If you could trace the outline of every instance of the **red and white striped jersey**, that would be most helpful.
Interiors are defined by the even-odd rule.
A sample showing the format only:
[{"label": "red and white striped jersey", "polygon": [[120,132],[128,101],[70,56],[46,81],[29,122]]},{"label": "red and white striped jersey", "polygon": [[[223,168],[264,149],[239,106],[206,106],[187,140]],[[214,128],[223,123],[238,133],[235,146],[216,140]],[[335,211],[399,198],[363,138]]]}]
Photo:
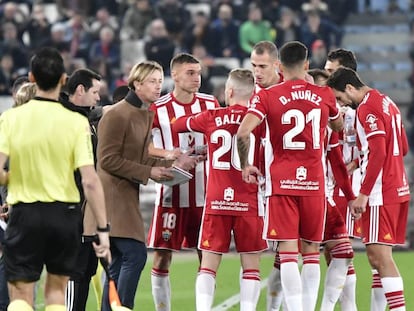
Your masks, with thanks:
[{"label": "red and white striped jersey", "polygon": [[[377,90],[369,90],[357,109],[357,121],[358,143],[361,151],[360,164],[362,175],[361,193],[369,195],[369,206],[375,206],[405,202],[409,200],[409,185],[404,166],[403,157],[408,150],[408,146],[407,139],[400,112],[396,104],[387,96],[382,94]],[[371,139],[381,136],[385,138],[385,160],[372,156],[373,151],[378,147],[369,143]],[[375,172],[375,166],[380,166],[379,173]]]},{"label": "red and white striped jersey", "polygon": [[[343,159],[346,165],[352,161],[359,161],[359,151],[357,145],[350,145],[345,142],[344,136],[344,132],[343,130],[339,132],[339,140],[340,146],[342,150]],[[351,182],[353,191],[356,195],[359,193],[361,182],[361,172],[359,167],[355,169],[350,177]],[[356,129],[356,111],[348,106],[344,114],[344,119],[349,118],[350,121]],[[338,196],[344,197],[344,194],[340,188],[336,184],[333,195]]]},{"label": "red and white striped jersey", "polygon": [[[195,93],[192,103],[181,103],[174,97],[172,93],[168,93],[157,100],[150,108],[155,114],[152,132],[154,147],[172,151],[176,147],[185,150],[195,146],[200,146],[206,144],[203,133],[177,133],[172,130],[171,124],[178,118],[187,115],[198,113],[202,111],[215,108],[220,105],[214,96],[202,93]],[[206,174],[206,163],[202,162],[189,172],[195,176],[187,183],[170,187],[160,184],[156,185],[157,196],[156,199],[156,205],[162,207],[180,207],[184,208],[191,207],[203,207],[205,196]]]}]

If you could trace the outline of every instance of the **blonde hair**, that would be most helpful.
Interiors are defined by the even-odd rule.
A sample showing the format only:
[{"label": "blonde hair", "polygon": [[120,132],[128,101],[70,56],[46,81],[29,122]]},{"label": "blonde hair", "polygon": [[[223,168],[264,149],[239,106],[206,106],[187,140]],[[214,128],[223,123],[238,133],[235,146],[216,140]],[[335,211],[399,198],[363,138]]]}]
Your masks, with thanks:
[{"label": "blonde hair", "polygon": [[159,70],[163,76],[163,71],[162,66],[158,63],[154,61],[144,61],[139,63],[138,63],[133,66],[129,74],[128,81],[128,85],[130,89],[135,90],[134,84],[134,81],[142,82],[150,75],[151,75],[154,71]]},{"label": "blonde hair", "polygon": [[237,68],[232,70],[229,74],[227,82],[228,86],[232,88],[235,92],[235,96],[240,99],[249,99],[253,94],[254,89],[255,85],[254,78],[252,71],[248,69]]},{"label": "blonde hair", "polygon": [[29,82],[22,84],[18,90],[17,91],[15,97],[15,102],[13,106],[13,107],[17,107],[22,105],[26,103],[30,100],[34,98],[36,93],[36,84],[34,83]]}]

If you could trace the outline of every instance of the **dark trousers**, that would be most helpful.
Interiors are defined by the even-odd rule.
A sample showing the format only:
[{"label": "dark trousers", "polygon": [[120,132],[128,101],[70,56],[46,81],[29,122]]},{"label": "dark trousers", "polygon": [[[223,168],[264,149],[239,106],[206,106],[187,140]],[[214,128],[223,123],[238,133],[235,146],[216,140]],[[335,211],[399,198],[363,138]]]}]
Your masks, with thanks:
[{"label": "dark trousers", "polygon": [[[112,262],[109,267],[112,278],[115,280],[120,299],[122,305],[133,310],[135,296],[141,273],[144,268],[147,258],[147,252],[146,245],[142,242],[133,239],[125,238],[115,238],[111,237],[110,240],[111,246]],[[102,311],[111,311],[108,294],[108,281],[106,279],[103,291],[102,304]]]},{"label": "dark trousers", "polygon": [[75,274],[71,276],[71,277],[66,290],[66,302],[68,311],[85,311],[88,297],[89,290],[89,286],[92,276],[96,274],[96,272],[98,261],[91,241],[87,241],[82,243],[79,254],[77,264],[77,270]]}]

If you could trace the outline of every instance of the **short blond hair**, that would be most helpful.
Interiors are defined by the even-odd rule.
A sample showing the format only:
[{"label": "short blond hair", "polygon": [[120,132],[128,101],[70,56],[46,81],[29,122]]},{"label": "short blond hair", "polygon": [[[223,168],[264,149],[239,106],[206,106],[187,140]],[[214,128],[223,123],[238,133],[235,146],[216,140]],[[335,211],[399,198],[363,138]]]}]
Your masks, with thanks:
[{"label": "short blond hair", "polygon": [[163,71],[162,66],[158,63],[154,61],[144,61],[139,63],[138,63],[133,66],[129,74],[128,81],[128,85],[130,89],[135,90],[134,84],[134,81],[142,82],[150,75],[151,75],[154,71],[159,70],[163,76]]},{"label": "short blond hair", "polygon": [[242,99],[250,99],[253,93],[255,86],[255,82],[253,73],[251,70],[242,68],[235,68],[230,72],[228,76],[227,85],[233,89],[235,93],[234,94],[237,98]]},{"label": "short blond hair", "polygon": [[34,98],[36,93],[36,84],[31,82],[27,82],[27,83],[22,84],[18,90],[17,91],[15,97],[15,102],[13,106],[13,107],[17,107],[22,105],[26,103],[30,100]]}]

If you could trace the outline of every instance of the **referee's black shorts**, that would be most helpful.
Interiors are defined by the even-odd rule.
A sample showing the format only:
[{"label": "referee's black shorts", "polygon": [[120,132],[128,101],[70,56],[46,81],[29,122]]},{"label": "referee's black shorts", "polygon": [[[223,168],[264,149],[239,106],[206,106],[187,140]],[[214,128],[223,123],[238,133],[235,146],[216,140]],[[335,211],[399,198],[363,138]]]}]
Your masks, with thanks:
[{"label": "referee's black shorts", "polygon": [[75,203],[52,202],[52,203],[35,202],[33,203],[21,203],[13,205],[5,234],[4,249],[4,257],[6,277],[8,281],[26,281],[33,282],[39,280],[44,264],[49,273],[60,275],[72,275],[74,271],[81,241],[82,223],[82,213],[79,205]]}]

